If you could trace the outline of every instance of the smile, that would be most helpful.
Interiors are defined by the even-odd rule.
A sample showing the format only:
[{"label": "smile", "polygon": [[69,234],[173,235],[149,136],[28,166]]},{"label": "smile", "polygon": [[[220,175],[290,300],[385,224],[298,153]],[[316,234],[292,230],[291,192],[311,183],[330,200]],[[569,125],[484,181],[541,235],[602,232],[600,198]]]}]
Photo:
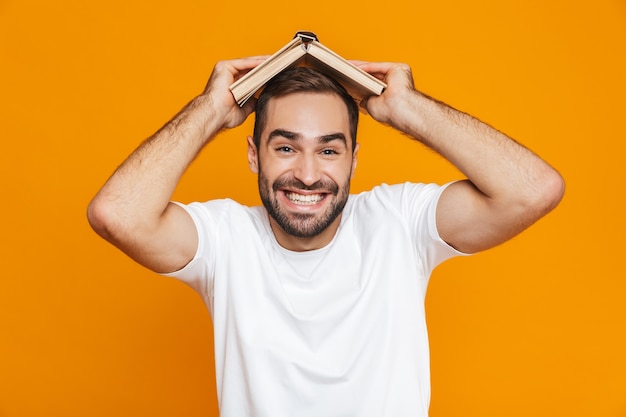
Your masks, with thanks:
[{"label": "smile", "polygon": [[316,194],[304,195],[292,192],[285,192],[285,195],[292,203],[302,205],[313,205],[318,203],[324,199],[325,195],[323,194]]}]

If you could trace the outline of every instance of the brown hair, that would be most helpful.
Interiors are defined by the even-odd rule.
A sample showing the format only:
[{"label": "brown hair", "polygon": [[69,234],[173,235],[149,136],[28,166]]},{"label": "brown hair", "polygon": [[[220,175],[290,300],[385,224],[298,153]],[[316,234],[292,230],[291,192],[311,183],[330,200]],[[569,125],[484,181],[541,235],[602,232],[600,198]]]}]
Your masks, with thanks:
[{"label": "brown hair", "polygon": [[314,69],[306,67],[296,67],[285,70],[269,81],[260,95],[256,104],[256,113],[253,137],[255,145],[259,147],[261,134],[264,128],[267,116],[267,105],[272,98],[285,96],[290,94],[303,92],[336,94],[346,104],[350,127],[350,132],[352,143],[352,150],[354,151],[356,144],[356,137],[359,113],[358,106],[353,98],[341,84],[335,80]]}]

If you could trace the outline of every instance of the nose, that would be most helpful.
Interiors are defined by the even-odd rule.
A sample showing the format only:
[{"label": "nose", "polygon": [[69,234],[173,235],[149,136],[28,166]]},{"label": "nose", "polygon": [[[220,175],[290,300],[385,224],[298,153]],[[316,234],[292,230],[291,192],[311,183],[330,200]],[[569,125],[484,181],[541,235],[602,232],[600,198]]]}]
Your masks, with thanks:
[{"label": "nose", "polygon": [[294,170],[294,174],[297,179],[307,186],[311,186],[320,180],[321,176],[319,163],[314,155],[305,154],[301,154],[296,163],[296,166]]}]

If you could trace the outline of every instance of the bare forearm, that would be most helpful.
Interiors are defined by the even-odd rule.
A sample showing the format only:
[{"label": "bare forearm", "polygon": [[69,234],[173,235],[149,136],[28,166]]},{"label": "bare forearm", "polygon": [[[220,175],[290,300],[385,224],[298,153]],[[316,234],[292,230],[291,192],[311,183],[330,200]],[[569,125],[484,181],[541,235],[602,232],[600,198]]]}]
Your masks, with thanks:
[{"label": "bare forearm", "polygon": [[445,104],[417,92],[412,92],[398,109],[390,123],[398,129],[420,141],[446,158],[470,179],[473,184],[485,195],[494,198],[505,193],[519,193],[528,188],[534,188],[536,182],[541,180],[542,175],[553,169],[529,150],[505,135],[475,118],[452,108]]},{"label": "bare forearm", "polygon": [[238,107],[228,87],[237,79],[263,61],[264,56],[217,62],[203,93],[192,101],[168,123],[131,154],[105,184],[89,205],[88,212],[89,222],[96,232],[119,248],[136,261],[157,272],[170,272],[180,269],[192,259],[197,248],[197,235],[194,222],[184,209],[170,202],[171,197],[182,175],[201,150],[220,130],[240,126],[254,109],[255,101],[250,99],[243,107]]},{"label": "bare forearm", "polygon": [[107,216],[124,225],[135,225],[140,223],[157,221],[166,209],[176,186],[184,172],[203,147],[219,131],[219,124],[206,96],[200,96],[188,104],[185,108],[161,129],[137,148],[114,173],[95,197],[90,206],[90,211],[100,207],[108,212]]},{"label": "bare forearm", "polygon": [[451,108],[444,104],[415,92],[402,110],[396,113],[392,122],[395,126],[441,154],[467,176],[468,181],[458,183],[448,189],[440,201],[438,212],[438,229],[443,239],[463,252],[475,252],[495,246],[513,237],[553,209],[561,199],[564,187],[562,178],[552,167],[532,152],[505,135],[473,117]]},{"label": "bare forearm", "polygon": [[382,95],[370,97],[361,104],[376,120],[388,124],[421,142],[446,158],[467,176],[468,180],[455,183],[444,191],[437,207],[437,225],[441,238],[463,252],[474,252],[492,247],[505,241],[523,230],[555,207],[563,196],[564,184],[558,172],[536,155],[510,138],[473,117],[458,111],[419,92],[414,87],[411,70],[408,65],[396,63],[361,63],[362,68],[386,81],[388,87]]}]

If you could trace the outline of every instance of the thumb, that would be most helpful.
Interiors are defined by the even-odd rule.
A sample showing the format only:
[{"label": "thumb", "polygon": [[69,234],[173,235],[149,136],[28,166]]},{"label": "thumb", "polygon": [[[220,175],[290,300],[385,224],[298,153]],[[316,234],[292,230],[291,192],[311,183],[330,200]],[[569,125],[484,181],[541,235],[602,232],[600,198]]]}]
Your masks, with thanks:
[{"label": "thumb", "polygon": [[245,104],[242,106],[242,110],[246,116],[246,117],[255,111],[257,99],[255,97],[251,97],[251,98],[247,100]]},{"label": "thumb", "polygon": [[369,115],[368,107],[369,101],[371,96],[365,96],[359,103],[359,110],[366,115]]}]

